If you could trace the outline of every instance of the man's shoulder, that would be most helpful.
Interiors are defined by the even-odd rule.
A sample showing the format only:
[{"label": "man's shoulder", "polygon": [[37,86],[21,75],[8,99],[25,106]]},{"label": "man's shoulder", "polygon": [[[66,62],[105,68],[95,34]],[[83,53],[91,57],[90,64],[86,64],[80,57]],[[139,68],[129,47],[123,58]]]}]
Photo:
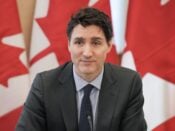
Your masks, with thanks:
[{"label": "man's shoulder", "polygon": [[119,65],[109,63],[105,63],[105,69],[106,71],[111,73],[112,75],[113,73],[113,76],[122,78],[125,77],[125,78],[128,77],[132,77],[136,75],[139,76],[139,73],[131,69],[124,67],[122,67]]},{"label": "man's shoulder", "polygon": [[37,74],[47,78],[59,77],[59,75],[63,74],[67,71],[71,71],[72,63],[70,62],[66,62],[65,64],[61,65],[58,67],[48,70],[38,73],[40,74]]},{"label": "man's shoulder", "polygon": [[105,63],[105,67],[108,69],[115,71],[117,71],[118,73],[118,71],[122,72],[133,73],[137,73],[137,72],[129,68],[120,66],[120,65],[108,63]]}]

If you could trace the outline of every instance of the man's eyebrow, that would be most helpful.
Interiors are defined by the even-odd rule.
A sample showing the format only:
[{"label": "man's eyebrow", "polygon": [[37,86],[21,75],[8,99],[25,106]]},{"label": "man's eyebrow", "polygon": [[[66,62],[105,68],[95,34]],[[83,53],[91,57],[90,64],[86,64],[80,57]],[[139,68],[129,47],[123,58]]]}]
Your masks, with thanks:
[{"label": "man's eyebrow", "polygon": [[74,40],[84,40],[84,38],[82,37],[75,37]]},{"label": "man's eyebrow", "polygon": [[[79,40],[85,40],[85,38],[81,37],[76,37],[73,39],[74,41]],[[102,40],[104,38],[98,37],[92,37],[91,40]]]},{"label": "man's eyebrow", "polygon": [[100,37],[92,37],[92,40],[102,40],[102,38]]}]

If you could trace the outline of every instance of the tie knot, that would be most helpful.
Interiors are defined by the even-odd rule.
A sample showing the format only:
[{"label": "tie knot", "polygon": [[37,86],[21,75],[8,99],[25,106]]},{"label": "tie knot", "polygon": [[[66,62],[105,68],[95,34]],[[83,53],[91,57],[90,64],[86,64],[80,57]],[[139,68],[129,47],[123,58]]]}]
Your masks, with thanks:
[{"label": "tie knot", "polygon": [[84,95],[89,96],[90,94],[90,93],[94,87],[93,85],[89,84],[88,84],[83,88],[84,92]]}]

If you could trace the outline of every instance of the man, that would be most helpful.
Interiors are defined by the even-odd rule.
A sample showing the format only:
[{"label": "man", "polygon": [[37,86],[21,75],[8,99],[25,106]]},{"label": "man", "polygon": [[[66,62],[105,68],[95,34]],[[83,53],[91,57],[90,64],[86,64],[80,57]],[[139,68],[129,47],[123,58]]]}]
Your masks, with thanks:
[{"label": "man", "polygon": [[140,77],[136,72],[114,65],[105,62],[106,56],[111,49],[112,27],[108,16],[99,10],[92,8],[84,8],[72,16],[67,28],[68,44],[68,48],[71,56],[72,62],[69,62],[55,69],[38,74],[35,79],[28,97],[25,103],[23,112],[15,130],[18,131],[93,131],[146,131],[146,123],[145,121],[142,106],[143,108],[144,99],[142,93],[142,83]]}]

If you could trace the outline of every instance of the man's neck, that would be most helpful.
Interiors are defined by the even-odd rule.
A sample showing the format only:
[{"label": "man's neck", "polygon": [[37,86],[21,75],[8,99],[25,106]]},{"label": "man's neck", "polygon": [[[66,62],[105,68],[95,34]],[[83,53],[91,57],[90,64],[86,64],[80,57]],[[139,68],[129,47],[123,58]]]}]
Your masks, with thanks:
[{"label": "man's neck", "polygon": [[77,75],[83,79],[88,82],[90,82],[96,79],[102,71],[104,67],[101,68],[98,72],[94,73],[85,73],[87,74],[78,72],[77,71],[74,66],[74,70]]}]

